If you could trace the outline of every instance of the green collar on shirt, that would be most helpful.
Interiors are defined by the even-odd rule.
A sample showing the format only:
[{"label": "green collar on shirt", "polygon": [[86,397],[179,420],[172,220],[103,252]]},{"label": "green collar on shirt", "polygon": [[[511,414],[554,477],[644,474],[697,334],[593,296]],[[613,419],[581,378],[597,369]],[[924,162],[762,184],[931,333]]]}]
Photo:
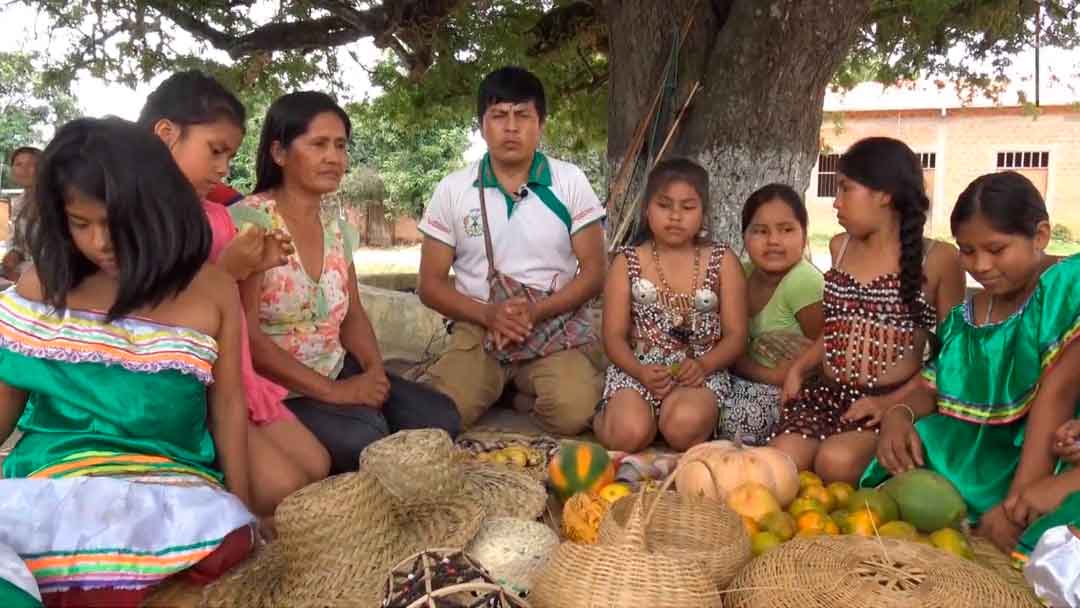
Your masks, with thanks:
[{"label": "green collar on shirt", "polygon": [[[538,197],[565,225],[569,233],[571,229],[572,221],[569,211],[564,203],[550,189],[552,182],[550,166],[547,158],[543,153],[536,151],[533,157],[526,186],[535,193]],[[483,187],[488,188],[496,188],[503,194],[507,209],[507,217],[511,215],[516,205],[514,198],[507,192],[498,181],[491,166],[490,156],[487,152],[482,159],[482,165]],[[474,187],[480,187],[480,180],[476,179],[473,183]]]}]

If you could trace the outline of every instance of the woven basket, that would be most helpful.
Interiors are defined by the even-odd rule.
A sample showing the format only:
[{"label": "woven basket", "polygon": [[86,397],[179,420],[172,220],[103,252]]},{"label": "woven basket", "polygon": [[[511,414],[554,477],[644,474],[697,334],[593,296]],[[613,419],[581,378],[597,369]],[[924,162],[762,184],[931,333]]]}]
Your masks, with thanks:
[{"label": "woven basket", "polygon": [[484,507],[487,517],[503,517],[535,520],[543,514],[548,500],[547,490],[541,481],[525,473],[513,470],[501,465],[475,462],[461,464],[465,481],[466,493]]},{"label": "woven basket", "polygon": [[984,566],[925,545],[886,538],[866,538],[854,536],[823,536],[810,538],[796,538],[752,561],[736,578],[726,593],[725,604],[726,608],[832,608],[854,606],[862,608],[967,608],[1039,608],[1039,603]]},{"label": "woven basket", "polygon": [[[721,594],[699,561],[653,550],[647,546],[646,538],[655,508],[645,513],[642,495],[638,495],[633,504],[622,539],[612,544],[585,545],[568,542],[561,544],[535,583],[529,600],[533,608],[722,608]],[[652,501],[654,507],[662,501]]]},{"label": "woven basket", "polygon": [[[645,534],[646,544],[650,550],[675,557],[692,559],[702,564],[705,572],[720,589],[726,588],[736,575],[752,559],[750,540],[740,516],[721,502],[704,497],[684,496],[668,491],[675,476],[674,471],[667,479],[659,492],[646,492],[641,495],[647,506],[655,508],[655,516]],[[633,494],[616,502],[601,523],[599,531],[599,543],[610,544],[621,538],[633,507],[637,500]]]},{"label": "woven basket", "polygon": [[389,608],[457,608],[466,607],[499,608],[529,608],[526,603],[494,582],[486,571],[469,555],[458,549],[430,549],[418,553],[403,560],[392,569],[386,583],[386,591],[382,606]]},{"label": "woven basket", "polygon": [[1001,552],[988,540],[981,537],[969,536],[968,541],[973,551],[976,561],[994,572],[1018,591],[1030,596],[1034,601],[1037,597],[1021,571],[1013,566],[1013,558]]},{"label": "woven basket", "polygon": [[515,595],[526,596],[539,572],[547,563],[552,553],[559,544],[559,538],[551,528],[540,522],[511,518],[489,518],[484,521],[479,532],[466,548],[466,552],[488,571],[494,580]]}]

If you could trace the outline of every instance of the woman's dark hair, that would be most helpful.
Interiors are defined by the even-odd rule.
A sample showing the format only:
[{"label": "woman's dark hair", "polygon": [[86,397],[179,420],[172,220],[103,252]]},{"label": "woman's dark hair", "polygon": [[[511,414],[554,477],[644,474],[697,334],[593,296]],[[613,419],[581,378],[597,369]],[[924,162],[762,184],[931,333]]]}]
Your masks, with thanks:
[{"label": "woman's dark hair", "polygon": [[803,229],[804,233],[808,230],[808,211],[800,195],[789,185],[778,183],[772,183],[758,189],[749,196],[744,205],[741,217],[741,229],[744,234],[748,229],[755,215],[762,205],[775,200],[780,200],[788,206]]},{"label": "woman's dark hair", "polygon": [[294,140],[306,133],[315,116],[325,113],[333,113],[341,119],[345,126],[347,138],[351,136],[351,122],[348,115],[330,96],[323,93],[307,91],[291,93],[278,98],[267,111],[262,130],[256,158],[256,183],[254,193],[264,192],[280,185],[283,181],[283,173],[281,167],[273,160],[272,149],[274,141],[279,142],[283,148],[288,148]]},{"label": "woman's dark hair", "polygon": [[208,258],[212,235],[200,200],[159,139],[139,126],[117,118],[93,119],[77,119],[61,127],[43,153],[36,176],[31,229],[28,236],[28,248],[41,281],[46,302],[58,310],[65,310],[68,293],[98,269],[77,250],[70,232],[65,207],[72,190],[101,201],[107,210],[110,236],[119,267],[118,292],[108,315],[109,321],[144,306],[154,306],[186,289]]},{"label": "woman's dark hair", "polygon": [[900,218],[900,297],[913,313],[922,315],[919,297],[925,278],[923,267],[924,246],[923,241],[924,229],[930,205],[925,189],[925,182],[921,164],[917,156],[904,142],[886,137],[871,137],[856,142],[839,158],[838,171],[845,176],[871,189],[890,195],[892,204]]},{"label": "woman's dark hair", "polygon": [[160,84],[148,97],[138,119],[138,124],[147,130],[151,129],[161,120],[166,119],[184,128],[192,125],[207,124],[222,119],[230,121],[241,130],[245,129],[247,115],[243,104],[229,91],[215,79],[197,70],[174,73]]},{"label": "woman's dark hair", "polygon": [[492,105],[508,102],[516,104],[532,101],[536,109],[541,125],[546,119],[546,98],[544,88],[541,82],[534,74],[523,68],[515,66],[506,66],[490,73],[484,78],[479,87],[477,102],[477,114],[479,123],[483,124],[483,118],[488,108]]},{"label": "woman's dark hair", "polygon": [[42,150],[33,146],[22,146],[13,150],[9,156],[9,165],[13,165],[18,157],[24,154],[29,154],[38,157],[42,152]]},{"label": "woman's dark hair", "polygon": [[951,230],[955,236],[960,225],[978,214],[984,217],[996,231],[1006,234],[1018,234],[1030,238],[1035,238],[1040,223],[1049,221],[1049,217],[1042,195],[1030,180],[1017,172],[1008,171],[983,175],[974,180],[960,195],[950,217]]},{"label": "woman's dark hair", "polygon": [[647,208],[653,198],[661,191],[673,182],[683,182],[691,186],[701,198],[703,223],[708,222],[710,206],[709,195],[709,177],[707,171],[700,165],[694,161],[687,158],[676,158],[658,162],[649,173],[646,184],[637,234],[633,240],[633,245],[639,245],[652,239],[653,235],[647,221]]}]

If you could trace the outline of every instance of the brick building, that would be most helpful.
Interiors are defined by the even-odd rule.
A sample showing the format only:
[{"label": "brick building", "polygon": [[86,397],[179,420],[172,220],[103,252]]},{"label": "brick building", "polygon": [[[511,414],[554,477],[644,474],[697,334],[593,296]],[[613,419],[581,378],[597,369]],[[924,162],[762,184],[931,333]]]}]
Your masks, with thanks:
[{"label": "brick building", "polygon": [[828,93],[825,104],[826,117],[821,128],[822,152],[805,196],[810,209],[813,234],[838,232],[832,205],[836,185],[835,169],[838,155],[854,142],[867,136],[884,135],[904,140],[921,158],[932,207],[928,231],[940,236],[949,234],[948,218],[957,197],[976,176],[997,170],[1015,170],[1028,176],[1045,196],[1052,222],[1068,227],[1076,239],[1080,236],[1080,88],[1057,80],[1042,84],[1040,107],[1021,103],[1022,99],[1034,100],[1033,83],[1017,81],[995,101],[982,96],[962,99],[952,85],[941,86],[929,81],[887,87],[867,82],[846,93]]}]

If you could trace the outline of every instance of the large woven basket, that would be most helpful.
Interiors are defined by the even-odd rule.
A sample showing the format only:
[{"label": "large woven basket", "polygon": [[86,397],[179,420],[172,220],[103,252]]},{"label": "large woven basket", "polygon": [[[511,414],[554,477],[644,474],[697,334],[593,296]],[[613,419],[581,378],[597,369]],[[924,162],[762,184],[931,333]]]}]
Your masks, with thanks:
[{"label": "large woven basket", "polygon": [[[719,501],[703,497],[683,496],[668,490],[675,477],[674,472],[667,479],[659,492],[643,492],[640,498],[648,508],[655,508],[655,514],[645,534],[646,544],[651,551],[679,558],[688,558],[701,563],[706,574],[721,589],[726,588],[736,575],[751,559],[750,539],[739,515]],[[633,495],[622,498],[614,504],[601,523],[599,531],[599,544],[611,544],[617,542],[623,535],[637,496]]]},{"label": "large woven basket", "polygon": [[[610,544],[587,545],[568,542],[561,544],[534,585],[528,601],[535,608],[722,608],[721,593],[700,562],[653,549],[646,540],[650,522],[657,512],[655,508],[645,511],[642,494],[636,496],[622,538]],[[653,507],[663,501],[651,501]]]},{"label": "large woven basket", "polygon": [[736,578],[726,593],[725,604],[726,608],[833,608],[855,606],[863,608],[1037,608],[1041,605],[1030,594],[1012,585],[988,568],[929,546],[887,538],[867,538],[855,536],[822,536],[810,538],[797,538],[753,560]]}]

